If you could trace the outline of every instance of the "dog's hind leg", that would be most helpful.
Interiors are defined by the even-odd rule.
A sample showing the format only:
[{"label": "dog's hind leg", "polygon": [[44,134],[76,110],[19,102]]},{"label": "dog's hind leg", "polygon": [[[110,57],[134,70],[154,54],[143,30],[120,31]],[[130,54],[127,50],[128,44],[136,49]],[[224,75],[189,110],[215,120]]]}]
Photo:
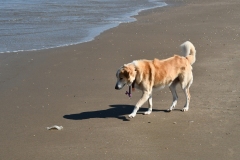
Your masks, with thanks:
[{"label": "dog's hind leg", "polygon": [[181,110],[184,112],[189,110],[190,96],[189,88],[185,88],[184,91],[184,92],[186,96],[186,103],[183,109]]},{"label": "dog's hind leg", "polygon": [[169,87],[169,88],[171,92],[173,97],[173,101],[172,104],[168,110],[169,112],[173,110],[175,107],[177,103],[178,97],[176,91],[176,86],[179,82],[179,80],[180,79],[176,78]]},{"label": "dog's hind leg", "polygon": [[139,100],[135,106],[134,110],[133,111],[129,116],[129,118],[134,118],[135,117],[137,112],[142,105],[148,100],[151,94],[149,93],[151,92],[145,91],[144,91],[141,99]]},{"label": "dog's hind leg", "polygon": [[186,103],[183,109],[181,110],[184,112],[189,110],[189,105],[191,96],[190,93],[189,89],[193,81],[193,79],[191,79],[188,85],[183,89],[186,97]]},{"label": "dog's hind leg", "polygon": [[147,115],[151,114],[152,110],[152,95],[151,95],[148,100],[148,103],[149,107],[148,111],[144,112],[145,115]]}]

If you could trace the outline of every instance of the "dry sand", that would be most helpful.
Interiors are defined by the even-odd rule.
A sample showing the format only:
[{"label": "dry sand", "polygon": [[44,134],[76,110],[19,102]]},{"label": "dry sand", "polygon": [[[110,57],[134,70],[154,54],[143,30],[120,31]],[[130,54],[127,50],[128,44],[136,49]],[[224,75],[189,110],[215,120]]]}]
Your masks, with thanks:
[{"label": "dry sand", "polygon": [[[240,153],[240,65],[240,26],[239,21],[240,9],[240,1],[236,0],[197,0],[189,0],[185,1],[171,1],[169,6],[143,12],[137,17],[138,21],[127,24],[122,24],[101,34],[94,41],[73,46],[39,51],[0,54],[0,140],[0,159],[4,160],[19,159],[23,160],[42,159],[140,159],[182,159],[186,160],[201,159],[239,159]],[[134,92],[130,100],[124,93],[128,88],[118,91],[114,89],[116,80],[115,75],[117,69],[122,65],[137,59],[166,58],[180,53],[179,45],[188,39],[196,46],[197,54],[197,60],[193,67],[194,81],[190,91],[192,96],[189,111],[184,113],[178,110],[182,108],[185,102],[184,94],[178,86],[179,101],[175,111],[169,113],[163,112],[170,106],[172,98],[168,88],[153,93],[153,114],[146,116],[141,114],[148,108],[146,103],[134,119],[126,118],[141,95],[139,91]],[[49,131],[45,128],[53,125],[60,125],[64,127],[62,131]]]}]

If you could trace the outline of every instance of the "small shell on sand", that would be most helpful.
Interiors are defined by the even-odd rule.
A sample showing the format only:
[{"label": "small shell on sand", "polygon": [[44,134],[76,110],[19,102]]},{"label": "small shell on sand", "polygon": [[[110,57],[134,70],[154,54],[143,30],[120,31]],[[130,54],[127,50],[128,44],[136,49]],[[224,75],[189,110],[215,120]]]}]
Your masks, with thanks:
[{"label": "small shell on sand", "polygon": [[47,127],[47,130],[62,130],[63,128],[63,126],[61,126],[53,125],[55,126]]}]

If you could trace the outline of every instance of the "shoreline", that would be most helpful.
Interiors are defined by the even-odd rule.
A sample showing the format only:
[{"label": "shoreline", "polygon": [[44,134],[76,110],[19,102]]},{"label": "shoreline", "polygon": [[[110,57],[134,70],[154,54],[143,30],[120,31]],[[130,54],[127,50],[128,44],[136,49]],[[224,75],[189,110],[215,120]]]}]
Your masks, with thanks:
[{"label": "shoreline", "polygon": [[142,15],[147,14],[151,12],[154,12],[154,10],[157,10],[163,7],[169,7],[179,5],[184,5],[184,2],[176,2],[176,0],[167,0],[167,1],[165,6],[150,8],[152,9],[142,9],[139,11],[134,11],[137,13],[134,15],[129,17],[136,19],[130,22],[125,22],[121,23],[114,27],[109,28],[101,32],[96,36],[91,38],[91,40],[88,40],[83,42],[79,42],[72,44],[61,45],[59,46],[48,48],[37,49],[25,50],[12,51],[0,52],[0,56],[2,54],[17,54],[33,52],[46,52],[47,50],[60,49],[66,47],[70,47],[83,44],[86,43],[92,42],[92,41],[96,40],[97,37],[102,36],[100,35],[107,31],[118,27],[123,24],[128,24],[133,23],[137,21],[137,17]]},{"label": "shoreline", "polygon": [[[0,54],[0,99],[1,103],[0,112],[1,124],[0,138],[1,144],[0,159],[110,159],[196,159],[238,159],[240,151],[240,146],[238,142],[240,130],[239,125],[240,83],[239,64],[240,58],[239,49],[239,26],[238,22],[240,11],[240,2],[234,0],[230,2],[209,0],[198,1],[189,0],[185,3],[170,1],[172,5],[142,12],[136,17],[138,21],[120,25],[104,32],[93,41],[72,46],[44,50],[15,53],[6,53]],[[171,105],[172,97],[168,88],[153,93],[153,113],[148,116],[142,114],[147,108],[147,103],[142,107],[135,118],[128,120],[127,116],[141,96],[140,91],[135,91],[130,99],[124,94],[127,88],[117,91],[114,88],[116,81],[115,75],[118,68],[124,64],[137,59],[151,59],[155,58],[164,59],[180,53],[179,45],[187,40],[191,41],[195,45],[197,52],[197,59],[193,66],[194,82],[190,89],[191,95],[190,110],[184,113],[179,111],[184,105],[185,97],[179,85],[177,89],[179,99],[175,110],[170,113],[163,112]],[[62,131],[49,131],[45,128],[54,125],[64,126]]]},{"label": "shoreline", "polygon": [[[59,44],[55,46],[50,47],[35,49],[17,50],[15,51],[0,51],[0,54],[9,53],[14,53],[31,52],[45,50],[58,48],[65,47],[82,44],[83,43],[91,42],[91,41],[95,40],[96,37],[101,35],[104,32],[108,30],[119,26],[120,25],[125,23],[126,24],[131,23],[136,21],[138,20],[134,17],[137,16],[140,14],[140,13],[145,11],[154,9],[164,7],[168,5],[166,2],[160,2],[163,3],[161,6],[150,7],[148,8],[140,9],[133,11],[130,13],[125,13],[125,20],[124,18],[121,22],[115,23],[113,23],[109,22],[108,24],[95,26],[92,30],[89,30],[89,35],[88,35],[85,37],[80,38],[81,40],[77,42],[73,42],[64,44]],[[127,19],[129,20],[126,20]],[[102,29],[99,29],[100,28]]]},{"label": "shoreline", "polygon": [[0,56],[3,55],[3,57],[6,57],[9,56],[4,54],[27,54],[33,52],[33,53],[37,52],[39,53],[44,52],[48,52],[48,49],[51,53],[51,51],[56,49],[57,50],[61,50],[63,48],[75,47],[79,45],[84,45],[86,43],[91,43],[93,41],[97,40],[97,38],[106,32],[115,28],[119,27],[121,25],[127,25],[133,23],[137,21],[137,17],[139,16],[153,12],[156,10],[160,9],[164,7],[170,7],[172,6],[184,4],[184,2],[177,2],[173,0],[166,0],[168,1],[163,3],[166,3],[166,6],[157,7],[149,9],[143,9],[139,11],[135,11],[137,12],[137,14],[130,17],[135,19],[136,20],[129,22],[125,22],[121,23],[114,27],[112,27],[108,29],[103,31],[96,36],[94,37],[90,40],[85,42],[81,42],[73,44],[66,45],[53,47],[49,48],[38,49],[26,50],[12,51],[0,52]]}]

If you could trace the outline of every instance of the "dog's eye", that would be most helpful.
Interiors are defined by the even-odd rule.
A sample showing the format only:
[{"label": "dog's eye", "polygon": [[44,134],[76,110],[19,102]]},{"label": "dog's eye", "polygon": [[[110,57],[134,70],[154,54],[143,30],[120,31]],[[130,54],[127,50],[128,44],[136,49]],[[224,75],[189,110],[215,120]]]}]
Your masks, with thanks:
[{"label": "dog's eye", "polygon": [[120,80],[124,79],[120,77]]}]

